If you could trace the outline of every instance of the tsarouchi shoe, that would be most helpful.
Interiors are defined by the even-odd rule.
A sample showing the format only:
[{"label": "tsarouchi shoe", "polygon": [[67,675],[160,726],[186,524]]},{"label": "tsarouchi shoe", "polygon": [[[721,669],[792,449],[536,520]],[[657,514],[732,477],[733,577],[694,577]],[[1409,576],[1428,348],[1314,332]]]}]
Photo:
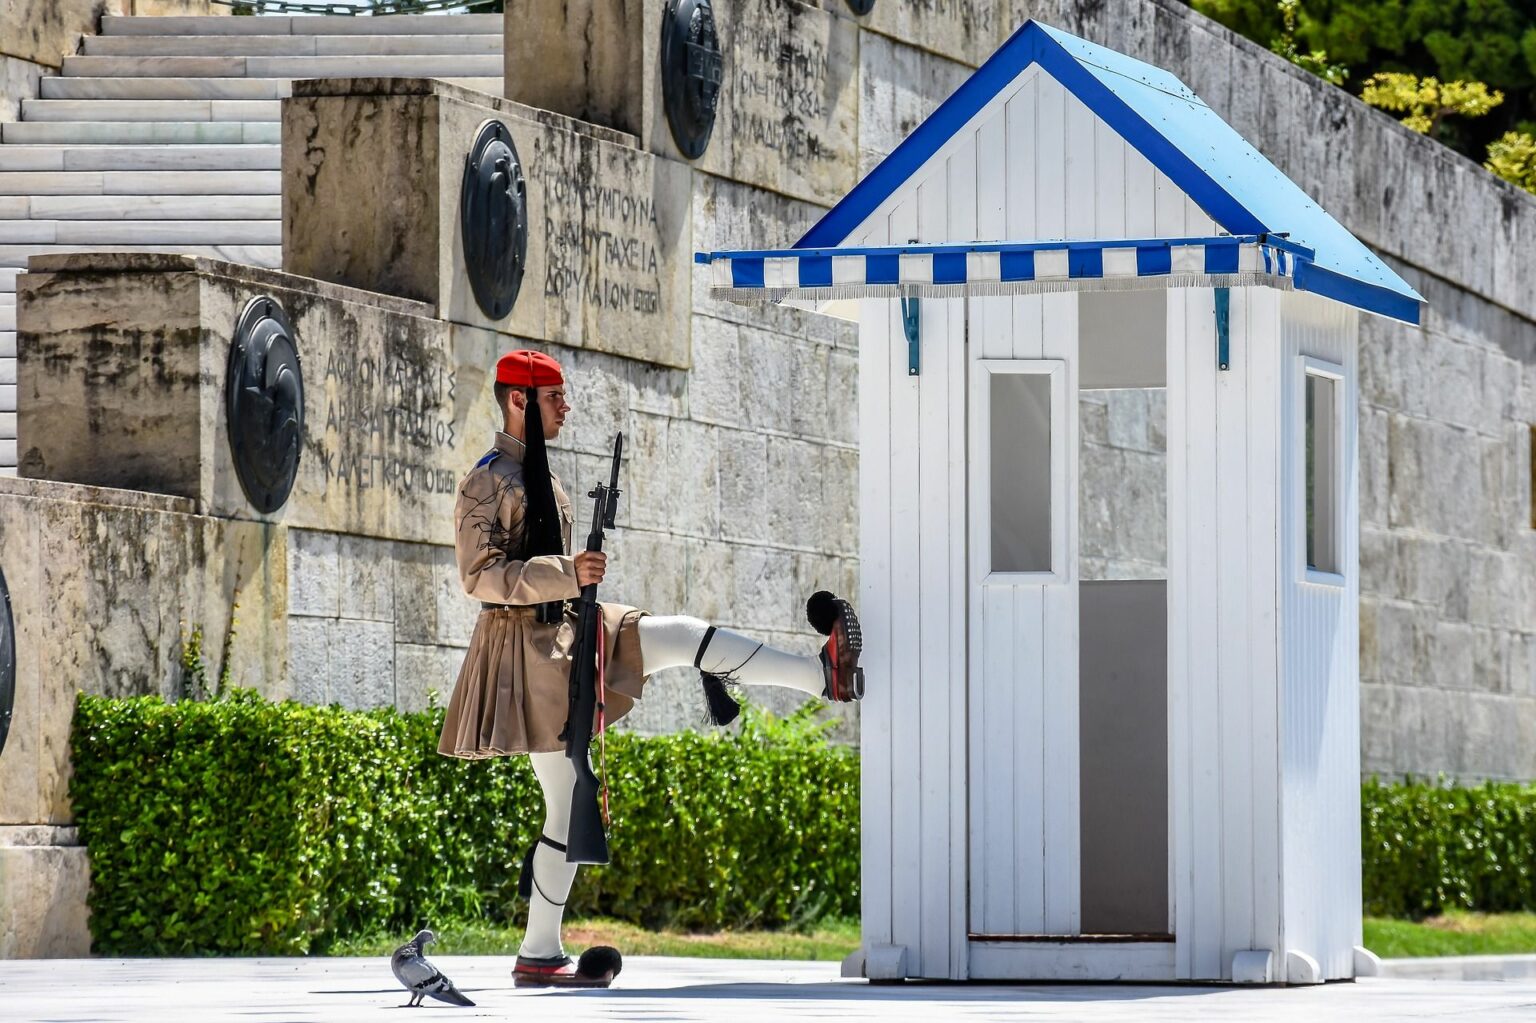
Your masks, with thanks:
[{"label": "tsarouchi shoe", "polygon": [[622,968],[622,957],[616,949],[608,946],[596,946],[583,953],[578,962],[565,955],[542,958],[518,956],[513,972],[514,987],[608,988]]},{"label": "tsarouchi shoe", "polygon": [[820,654],[825,680],[823,697],[839,703],[861,700],[865,690],[864,672],[858,663],[862,647],[862,637],[858,619],[850,603],[826,591],[817,591],[807,600],[807,619],[817,631],[829,637]]}]

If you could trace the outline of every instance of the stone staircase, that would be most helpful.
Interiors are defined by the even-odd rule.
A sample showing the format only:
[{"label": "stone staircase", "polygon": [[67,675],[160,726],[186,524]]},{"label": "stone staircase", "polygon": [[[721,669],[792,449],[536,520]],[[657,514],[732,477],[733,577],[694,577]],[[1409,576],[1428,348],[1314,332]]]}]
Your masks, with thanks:
[{"label": "stone staircase", "polygon": [[186,253],[275,268],[281,265],[280,103],[295,79],[388,76],[447,78],[482,91],[500,94],[503,40],[501,15],[401,15],[385,17],[103,17],[102,35],[84,37],[81,54],[64,58],[60,76],[42,79],[39,98],[23,101],[20,121],[0,124],[0,475],[16,474],[16,277],[32,255],[87,251],[149,251]]}]

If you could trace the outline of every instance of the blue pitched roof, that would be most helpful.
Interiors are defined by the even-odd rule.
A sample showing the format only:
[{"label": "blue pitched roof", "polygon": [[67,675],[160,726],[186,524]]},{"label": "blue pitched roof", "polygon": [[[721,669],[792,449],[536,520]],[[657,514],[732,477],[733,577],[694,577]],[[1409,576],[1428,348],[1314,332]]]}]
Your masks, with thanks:
[{"label": "blue pitched roof", "polygon": [[1034,21],[1027,22],[902,143],[796,243],[796,248],[827,248],[839,245],[990,101],[1031,64],[1037,64],[1117,132],[1207,212],[1223,230],[1236,235],[1280,234],[1316,252],[1315,262],[1297,268],[1295,287],[1417,325],[1422,297],[1243,138],[1171,73]]}]

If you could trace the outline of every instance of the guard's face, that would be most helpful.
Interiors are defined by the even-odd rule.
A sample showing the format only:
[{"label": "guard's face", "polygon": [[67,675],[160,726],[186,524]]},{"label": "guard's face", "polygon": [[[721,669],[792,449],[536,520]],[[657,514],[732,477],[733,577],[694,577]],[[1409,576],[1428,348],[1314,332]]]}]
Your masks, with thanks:
[{"label": "guard's face", "polygon": [[550,386],[537,388],[537,394],[540,405],[539,410],[546,440],[554,440],[558,435],[571,408],[566,399],[566,393],[563,386]]}]

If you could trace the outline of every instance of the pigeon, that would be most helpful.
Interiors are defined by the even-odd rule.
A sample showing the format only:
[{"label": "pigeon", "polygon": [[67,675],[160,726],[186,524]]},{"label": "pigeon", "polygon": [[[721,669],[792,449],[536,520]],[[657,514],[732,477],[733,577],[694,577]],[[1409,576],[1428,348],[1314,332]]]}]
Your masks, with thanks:
[{"label": "pigeon", "polygon": [[408,942],[397,949],[391,956],[391,967],[395,976],[411,994],[407,1007],[421,1006],[424,996],[430,996],[440,1001],[462,1006],[471,1006],[475,1004],[455,987],[423,954],[426,945],[436,940],[434,932],[423,928]]}]

